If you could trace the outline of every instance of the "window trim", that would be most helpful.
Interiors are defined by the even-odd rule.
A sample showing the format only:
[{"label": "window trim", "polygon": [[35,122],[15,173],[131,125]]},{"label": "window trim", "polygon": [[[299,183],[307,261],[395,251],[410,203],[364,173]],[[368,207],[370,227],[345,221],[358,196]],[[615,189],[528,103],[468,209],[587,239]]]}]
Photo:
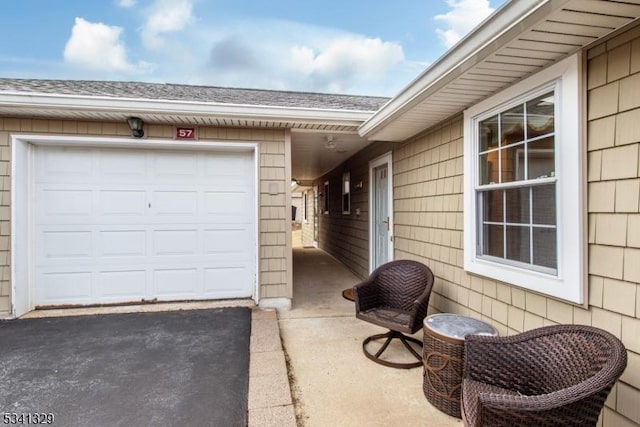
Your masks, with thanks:
[{"label": "window trim", "polygon": [[[586,211],[585,194],[586,185],[584,177],[586,155],[582,139],[585,123],[583,100],[582,54],[578,53],[555,64],[542,71],[467,109],[464,113],[464,268],[468,272],[490,278],[554,297],[583,305],[586,299],[585,224]],[[478,212],[476,203],[478,172],[477,156],[478,140],[476,131],[478,121],[490,115],[502,111],[544,89],[556,86],[556,147],[557,195],[556,200],[557,250],[558,262],[556,275],[522,268],[512,265],[494,262],[478,257],[476,244]]]},{"label": "window trim", "polygon": [[[342,175],[342,214],[346,215],[350,215],[350,193],[351,195],[350,186],[350,172],[344,172]],[[347,196],[347,205],[345,210],[345,196]],[[345,182],[350,187],[345,191]]]},{"label": "window trim", "polygon": [[308,191],[304,191],[303,194],[303,222],[306,223],[308,222]]},{"label": "window trim", "polygon": [[324,210],[324,214],[329,214],[329,207],[330,209],[329,202],[329,181],[325,181],[324,184],[324,195],[323,193],[324,198],[323,202],[324,206],[323,205]]}]

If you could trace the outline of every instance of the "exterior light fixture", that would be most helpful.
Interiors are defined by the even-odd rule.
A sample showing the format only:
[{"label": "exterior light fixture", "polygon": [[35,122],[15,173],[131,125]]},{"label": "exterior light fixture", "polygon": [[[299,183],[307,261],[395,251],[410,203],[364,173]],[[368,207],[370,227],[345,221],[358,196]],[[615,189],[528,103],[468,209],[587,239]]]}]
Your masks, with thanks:
[{"label": "exterior light fixture", "polygon": [[336,143],[334,139],[333,135],[329,135],[325,137],[326,141],[325,148],[330,149],[335,149],[336,147]]},{"label": "exterior light fixture", "polygon": [[132,136],[136,138],[141,138],[144,136],[144,132],[143,127],[144,123],[142,119],[137,117],[129,117],[128,116],[127,121],[132,133]]}]

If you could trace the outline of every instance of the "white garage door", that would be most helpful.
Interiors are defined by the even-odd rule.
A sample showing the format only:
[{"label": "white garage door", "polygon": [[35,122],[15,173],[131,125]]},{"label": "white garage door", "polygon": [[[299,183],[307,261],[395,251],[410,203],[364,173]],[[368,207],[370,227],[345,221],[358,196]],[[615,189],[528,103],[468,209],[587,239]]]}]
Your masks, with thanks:
[{"label": "white garage door", "polygon": [[34,199],[35,265],[35,305],[88,304],[153,300],[179,300],[248,297],[252,295],[256,269],[254,166],[252,152],[183,151],[39,147],[36,150]]}]

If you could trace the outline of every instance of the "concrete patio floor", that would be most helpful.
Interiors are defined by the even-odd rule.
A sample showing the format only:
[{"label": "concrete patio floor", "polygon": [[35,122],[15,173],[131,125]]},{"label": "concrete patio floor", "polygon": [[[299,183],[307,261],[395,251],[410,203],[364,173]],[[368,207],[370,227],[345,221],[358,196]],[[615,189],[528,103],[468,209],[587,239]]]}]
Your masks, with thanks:
[{"label": "concrete patio floor", "polygon": [[[248,427],[396,426],[405,425],[438,427],[462,426],[462,422],[441,412],[428,403],[422,391],[422,368],[404,370],[384,367],[369,360],[362,354],[361,341],[369,335],[384,332],[381,328],[355,319],[353,303],[342,298],[341,291],[360,281],[344,265],[321,250],[299,247],[293,249],[294,279],[294,296],[292,310],[277,313],[271,310],[260,310],[249,300],[205,301],[199,302],[33,311],[23,317],[28,318],[118,313],[205,309],[243,306],[253,308],[250,347],[250,362],[248,404]],[[415,336],[421,341],[423,332],[419,331]]]},{"label": "concrete patio floor", "polygon": [[[353,303],[342,298],[341,291],[360,281],[344,265],[321,250],[310,248],[294,248],[293,258],[294,294],[292,310],[278,313],[282,341],[289,364],[289,372],[299,425],[306,427],[327,426],[388,426],[403,425],[426,426],[461,426],[462,422],[441,412],[428,403],[422,391],[422,368],[404,370],[385,367],[368,360],[362,353],[362,340],[369,335],[384,332],[381,328],[355,319]],[[422,341],[421,330],[414,336]]]}]

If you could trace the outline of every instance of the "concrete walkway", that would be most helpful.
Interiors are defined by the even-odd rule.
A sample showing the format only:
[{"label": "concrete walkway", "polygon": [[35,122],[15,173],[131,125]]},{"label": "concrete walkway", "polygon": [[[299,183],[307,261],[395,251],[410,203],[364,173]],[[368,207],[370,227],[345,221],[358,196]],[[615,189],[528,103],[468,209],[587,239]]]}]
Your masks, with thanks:
[{"label": "concrete walkway", "polygon": [[[425,426],[462,426],[461,421],[442,413],[429,404],[422,391],[422,368],[403,370],[384,367],[366,359],[362,352],[361,345],[363,339],[372,334],[384,332],[381,328],[355,319],[353,303],[341,297],[341,291],[360,281],[344,265],[320,250],[307,248],[294,248],[294,296],[292,310],[279,313],[280,332],[285,352],[289,359],[289,372],[299,425],[304,427],[345,426],[391,426],[402,425]],[[414,336],[421,340],[421,331]]]}]

